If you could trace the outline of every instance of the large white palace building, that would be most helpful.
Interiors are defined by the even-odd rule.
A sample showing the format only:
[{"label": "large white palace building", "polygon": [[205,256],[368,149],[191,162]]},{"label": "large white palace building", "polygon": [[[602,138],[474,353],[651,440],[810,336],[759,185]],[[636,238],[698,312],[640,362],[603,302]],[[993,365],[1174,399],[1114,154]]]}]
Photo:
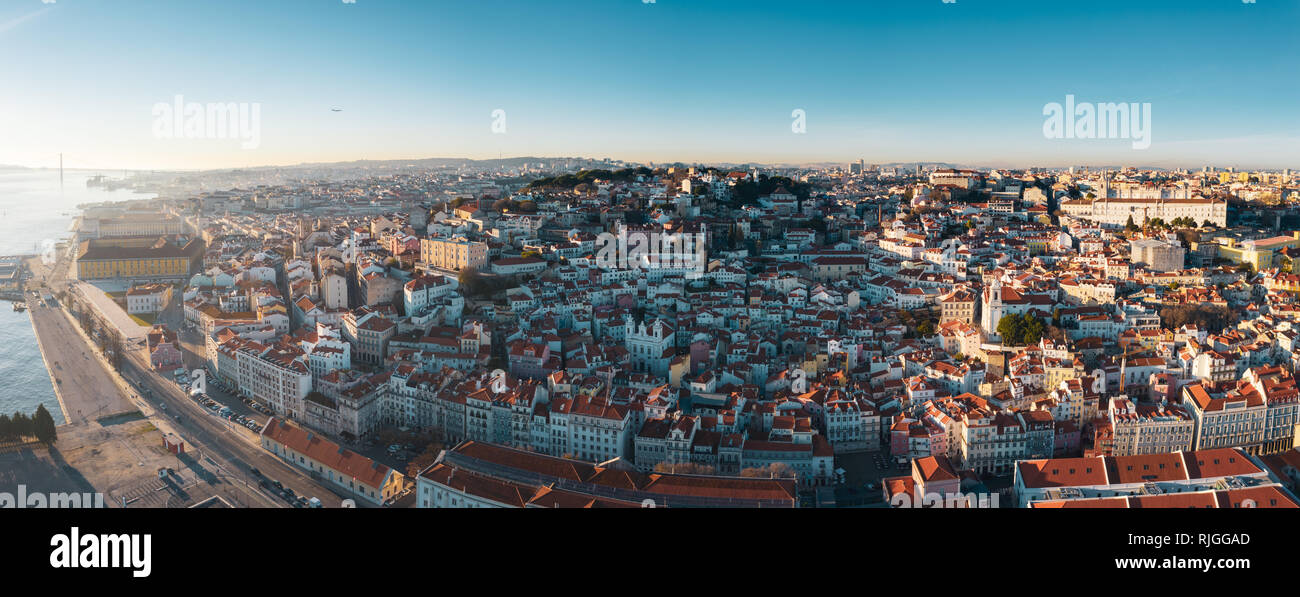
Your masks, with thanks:
[{"label": "large white palace building", "polygon": [[1090,220],[1104,225],[1123,226],[1131,219],[1137,225],[1141,226],[1145,220],[1159,218],[1167,222],[1180,218],[1192,218],[1198,225],[1208,221],[1225,228],[1227,219],[1227,201],[1205,198],[1174,199],[1116,198],[1098,198],[1094,200],[1082,199],[1061,202],[1061,212],[1074,217]]},{"label": "large white palace building", "polygon": [[1131,217],[1133,223],[1140,226],[1148,219],[1160,218],[1166,222],[1181,218],[1191,218],[1199,225],[1208,221],[1225,228],[1227,219],[1227,201],[1200,197],[1194,188],[1134,184],[1128,183],[1113,183],[1107,176],[1100,181],[1099,188],[1091,194],[1094,198],[1061,201],[1060,208],[1064,214],[1114,227],[1125,226]]}]

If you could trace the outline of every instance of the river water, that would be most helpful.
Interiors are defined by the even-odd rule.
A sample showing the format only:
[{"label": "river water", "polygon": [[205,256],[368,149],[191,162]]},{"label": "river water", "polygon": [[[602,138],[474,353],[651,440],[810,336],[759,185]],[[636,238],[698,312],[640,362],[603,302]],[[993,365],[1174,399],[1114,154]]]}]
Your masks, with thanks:
[{"label": "river water", "polygon": [[[79,204],[153,197],[122,190],[109,192],[98,188],[86,188],[86,180],[97,173],[120,178],[121,172],[66,171],[62,183],[58,170],[0,170],[0,256],[41,254],[55,243],[72,236],[69,228],[77,214]],[[39,404],[44,404],[58,424],[65,422],[47,370],[42,358],[28,313],[12,311],[11,303],[0,301],[0,413],[11,415],[18,410],[31,415]]]}]

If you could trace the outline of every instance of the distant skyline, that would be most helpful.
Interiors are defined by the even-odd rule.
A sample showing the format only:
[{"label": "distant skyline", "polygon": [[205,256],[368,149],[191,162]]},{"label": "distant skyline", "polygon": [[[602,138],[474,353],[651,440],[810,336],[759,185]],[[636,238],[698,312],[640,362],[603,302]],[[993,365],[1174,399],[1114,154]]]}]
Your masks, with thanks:
[{"label": "distant skyline", "polygon": [[[213,172],[242,170],[279,169],[287,170],[318,167],[343,167],[355,164],[377,164],[394,165],[406,162],[441,161],[453,162],[460,160],[481,164],[499,161],[555,161],[567,159],[597,161],[606,159],[631,165],[651,165],[657,168],[676,164],[683,165],[722,168],[766,167],[773,168],[824,168],[839,167],[845,169],[857,160],[826,162],[755,162],[668,160],[657,162],[640,162],[600,156],[506,156],[498,158],[474,158],[450,156],[429,156],[380,160],[357,160],[229,167],[160,169],[156,168],[141,168],[65,167],[68,172],[108,173],[117,172],[154,172],[158,173]],[[1172,167],[1156,166],[1139,163],[1112,164],[1094,163],[1060,164],[976,164],[937,160],[872,162],[864,160],[866,166],[911,168],[919,165],[927,169],[940,168],[969,168],[1003,170],[1022,170],[1037,169],[1060,170],[1079,168],[1087,170],[1115,170],[1133,168],[1138,170],[1173,171],[1182,170],[1199,171],[1205,166],[1213,167],[1217,171],[1269,171],[1298,170],[1290,167],[1262,168],[1230,166],[1211,164]],[[26,166],[0,163],[0,171],[41,171],[58,172],[59,166]]]},{"label": "distant skyline", "polygon": [[[1016,0],[802,2],[687,0],[623,0],[430,2],[291,0],[176,3],[144,0],[13,0],[0,7],[0,140],[0,164],[56,168],[61,152],[68,168],[188,170],[391,159],[580,156],[642,162],[762,163],[941,162],[978,166],[1132,165],[1171,168],[1300,168],[1298,1],[1101,0],[1085,4]],[[1124,139],[1048,139],[1043,132],[1045,106],[1071,96],[1083,102],[1150,103],[1151,145],[1143,151]],[[186,102],[256,105],[257,141],[159,134],[157,107],[179,96]],[[794,110],[803,110],[806,133],[793,133]]]}]

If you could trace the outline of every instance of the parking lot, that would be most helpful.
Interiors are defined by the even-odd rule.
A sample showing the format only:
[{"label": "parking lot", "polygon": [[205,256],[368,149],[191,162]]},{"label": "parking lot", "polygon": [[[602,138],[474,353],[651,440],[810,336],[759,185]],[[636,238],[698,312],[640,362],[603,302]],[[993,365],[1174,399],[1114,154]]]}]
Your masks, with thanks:
[{"label": "parking lot", "polygon": [[430,439],[413,432],[404,433],[393,432],[382,437],[375,436],[361,442],[344,442],[344,445],[355,452],[399,471],[405,472],[411,460],[421,455],[430,443]]},{"label": "parking lot", "polygon": [[887,451],[881,450],[836,455],[836,467],[845,470],[845,485],[852,487],[864,488],[879,491],[881,480],[887,477],[910,475],[910,469],[906,467],[901,469],[888,459]]},{"label": "parking lot", "polygon": [[[250,399],[239,397],[238,393],[205,369],[206,377],[206,392],[200,395],[190,395],[191,399],[205,408],[213,415],[246,428],[258,434],[271,415],[270,409],[256,403]],[[176,383],[189,395],[191,390],[190,380],[187,375],[170,375],[171,379]]]}]

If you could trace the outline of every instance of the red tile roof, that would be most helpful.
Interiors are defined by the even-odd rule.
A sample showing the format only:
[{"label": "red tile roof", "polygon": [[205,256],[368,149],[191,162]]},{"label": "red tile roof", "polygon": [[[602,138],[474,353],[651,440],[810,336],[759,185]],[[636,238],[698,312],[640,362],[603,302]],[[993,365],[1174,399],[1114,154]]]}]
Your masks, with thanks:
[{"label": "red tile roof", "polygon": [[1262,469],[1255,465],[1244,453],[1232,448],[1222,448],[1189,452],[1185,454],[1185,459],[1189,477],[1193,479],[1203,479],[1230,476],[1255,475],[1262,473]]},{"label": "red tile roof", "polygon": [[1092,458],[1071,458],[1025,461],[1016,464],[1025,487],[1034,488],[1104,485],[1108,482],[1105,461],[1097,456]]},{"label": "red tile roof", "polygon": [[380,491],[389,475],[390,468],[344,448],[311,432],[272,417],[262,431],[262,436],[272,440],[333,470],[337,473]]}]

